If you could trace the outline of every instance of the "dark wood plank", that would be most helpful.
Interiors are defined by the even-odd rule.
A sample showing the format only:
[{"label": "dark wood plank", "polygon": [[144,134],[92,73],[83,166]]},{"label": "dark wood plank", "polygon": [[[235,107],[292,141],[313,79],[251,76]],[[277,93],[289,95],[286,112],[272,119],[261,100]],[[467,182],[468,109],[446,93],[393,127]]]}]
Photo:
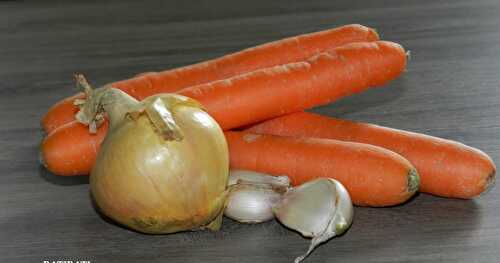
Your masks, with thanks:
[{"label": "dark wood plank", "polygon": [[[339,1],[206,1],[83,1],[67,4],[62,1],[31,2],[27,1],[0,1],[0,146],[0,258],[5,262],[42,262],[46,260],[87,260],[101,262],[289,262],[307,248],[309,241],[273,222],[256,225],[242,225],[226,219],[222,231],[187,233],[159,236],[144,235],[123,229],[100,218],[92,207],[88,194],[88,181],[86,177],[62,178],[50,174],[38,165],[38,145],[42,135],[38,120],[50,105],[75,91],[71,76],[75,72],[84,72],[96,85],[126,78],[140,72],[158,70],[193,63],[274,39],[349,23],[361,23],[377,28],[385,39],[398,41],[412,51],[412,58],[406,74],[384,88],[369,91],[314,110],[329,115],[371,122],[457,140],[485,150],[497,163],[500,159],[500,15],[500,2],[496,1],[400,1],[390,0],[365,2]],[[500,191],[494,190],[474,201],[452,200],[421,194],[403,206],[382,209],[356,208],[355,222],[347,234],[322,245],[308,258],[307,262],[497,262],[500,254]]]}]

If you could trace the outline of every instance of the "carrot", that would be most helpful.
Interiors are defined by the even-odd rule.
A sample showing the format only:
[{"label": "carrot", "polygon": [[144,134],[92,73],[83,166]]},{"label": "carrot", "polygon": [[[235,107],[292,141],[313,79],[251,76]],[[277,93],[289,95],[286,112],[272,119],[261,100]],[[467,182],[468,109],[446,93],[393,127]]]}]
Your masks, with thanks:
[{"label": "carrot", "polygon": [[93,166],[100,146],[107,132],[108,126],[106,121],[95,134],[90,134],[88,127],[76,121],[75,121],[59,127],[43,139],[40,155],[41,162],[48,170],[61,175],[79,175],[88,174]]},{"label": "carrot", "polygon": [[267,173],[275,175],[288,175],[293,185],[298,185],[310,180],[320,177],[328,177],[340,181],[348,191],[354,204],[365,206],[389,206],[399,204],[409,199],[418,190],[418,175],[410,162],[393,152],[380,147],[365,144],[339,141],[329,139],[284,137],[269,135],[259,135],[251,133],[230,131],[225,133],[229,148],[231,168],[249,170]]},{"label": "carrot", "polygon": [[[375,30],[361,25],[353,24],[318,32],[296,36],[250,48],[212,60],[161,72],[153,72],[140,74],[133,78],[113,83],[109,85],[120,89],[140,100],[151,95],[160,93],[175,92],[184,88],[227,78],[259,69],[293,62],[302,61],[315,54],[322,52],[330,51],[334,48],[349,43],[379,40]],[[84,94],[80,93],[60,101],[52,106],[42,119],[42,125],[47,133],[64,124],[73,121],[78,108],[73,105],[74,100],[84,98]]]},{"label": "carrot", "polygon": [[407,158],[417,169],[421,178],[420,191],[440,196],[467,199],[475,197],[482,193],[492,186],[495,179],[496,166],[489,156],[479,150],[454,141],[443,139],[421,134],[363,123],[337,119],[322,116],[315,114],[302,112],[288,115],[264,122],[247,129],[255,133],[270,134],[286,136],[299,136],[325,138],[370,144],[380,146],[391,150]]},{"label": "carrot", "polygon": [[400,75],[406,66],[406,55],[404,50],[399,44],[384,41],[353,43],[336,48],[332,52],[321,53],[303,62],[292,63],[259,70],[227,79],[184,89],[177,93],[198,100],[219,124],[225,130],[243,126],[286,114],[326,104],[346,96],[363,91],[371,87],[381,86]]},{"label": "carrot", "polygon": [[[383,41],[366,43],[353,43],[339,47],[330,52],[317,55],[305,62],[292,63],[259,70],[227,79],[184,89],[177,93],[199,100],[209,114],[215,119],[224,130],[228,130],[319,105],[325,104],[351,94],[362,91],[372,86],[379,86],[396,77],[402,72],[406,64],[406,57],[404,49],[399,44]],[[70,165],[64,169],[49,170],[56,174],[63,175],[75,175]],[[91,151],[91,144],[83,138],[74,142]],[[42,144],[42,149],[51,140],[58,139],[49,135]],[[50,164],[51,160],[46,156],[45,161]],[[90,171],[92,165],[88,165],[86,172]],[[58,151],[58,148],[51,148],[50,151]],[[77,160],[67,160],[68,164]],[[72,130],[73,126],[63,127]],[[69,130],[64,134],[71,134]]]}]

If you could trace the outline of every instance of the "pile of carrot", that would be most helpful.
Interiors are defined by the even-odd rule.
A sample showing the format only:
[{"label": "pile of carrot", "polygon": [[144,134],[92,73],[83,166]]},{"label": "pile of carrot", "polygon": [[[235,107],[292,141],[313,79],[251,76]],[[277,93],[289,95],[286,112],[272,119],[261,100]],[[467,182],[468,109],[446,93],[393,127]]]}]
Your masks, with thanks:
[{"label": "pile of carrot", "polygon": [[[120,89],[140,100],[157,93],[174,92],[198,100],[225,131],[230,151],[231,167],[279,175],[288,175],[294,186],[318,177],[330,177],[340,181],[347,188],[355,204],[366,206],[389,206],[403,203],[418,191],[446,197],[468,199],[478,196],[494,184],[496,167],[490,158],[480,150],[449,140],[363,123],[359,123],[303,112],[307,109],[326,104],[373,87],[380,87],[401,75],[406,68],[407,58],[405,49],[397,43],[381,40],[373,29],[360,25],[347,25],[341,27],[284,39],[247,49],[215,59],[171,70],[141,74],[133,78],[106,85]],[[56,103],[42,119],[42,125],[48,135],[44,138],[41,147],[41,158],[46,168],[55,174],[67,176],[88,174],[93,166],[100,145],[107,132],[107,121],[93,135],[85,125],[76,121],[74,117],[78,109],[74,104],[75,99],[83,99],[85,95],[80,93]],[[245,131],[234,131],[245,126]]]}]

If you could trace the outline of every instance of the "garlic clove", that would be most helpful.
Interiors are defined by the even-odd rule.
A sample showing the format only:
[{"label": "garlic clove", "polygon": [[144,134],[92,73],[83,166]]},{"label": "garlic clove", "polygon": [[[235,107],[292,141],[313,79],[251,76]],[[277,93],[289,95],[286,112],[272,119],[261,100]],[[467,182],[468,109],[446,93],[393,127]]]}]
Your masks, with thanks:
[{"label": "garlic clove", "polygon": [[224,212],[224,215],[239,222],[246,223],[261,223],[273,219],[274,215],[272,211],[273,206],[280,200],[282,193],[271,186],[260,184],[235,184],[230,191],[227,206]]},{"label": "garlic clove", "polygon": [[240,180],[247,182],[262,183],[266,183],[288,187],[290,186],[290,179],[286,176],[273,176],[268,174],[251,171],[245,170],[230,170],[229,177],[228,186],[235,184]]},{"label": "garlic clove", "polygon": [[349,195],[346,189],[338,181],[328,178],[321,178],[309,182],[290,190],[284,194],[280,202],[274,206],[273,210],[276,218],[286,226],[301,233],[303,236],[312,238],[310,246],[307,252],[295,259],[296,263],[301,261],[311,253],[315,247],[333,237],[341,234],[347,230],[352,223],[353,215],[353,206]]},{"label": "garlic clove", "polygon": [[242,223],[261,223],[273,219],[274,215],[272,209],[276,203],[280,201],[284,193],[289,189],[290,182],[287,176],[276,177],[266,174],[249,171],[239,170],[230,171],[228,186],[229,184],[229,194],[226,207],[224,213],[225,216]]}]

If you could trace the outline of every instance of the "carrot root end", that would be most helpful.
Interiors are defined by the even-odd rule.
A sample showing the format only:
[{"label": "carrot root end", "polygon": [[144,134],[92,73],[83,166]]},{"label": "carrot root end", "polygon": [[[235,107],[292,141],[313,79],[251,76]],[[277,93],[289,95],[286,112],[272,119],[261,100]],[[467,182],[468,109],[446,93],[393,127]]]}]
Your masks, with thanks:
[{"label": "carrot root end", "polygon": [[496,173],[494,169],[488,176],[486,179],[486,184],[485,182],[484,190],[475,197],[479,197],[487,193],[493,189],[496,183]]}]

